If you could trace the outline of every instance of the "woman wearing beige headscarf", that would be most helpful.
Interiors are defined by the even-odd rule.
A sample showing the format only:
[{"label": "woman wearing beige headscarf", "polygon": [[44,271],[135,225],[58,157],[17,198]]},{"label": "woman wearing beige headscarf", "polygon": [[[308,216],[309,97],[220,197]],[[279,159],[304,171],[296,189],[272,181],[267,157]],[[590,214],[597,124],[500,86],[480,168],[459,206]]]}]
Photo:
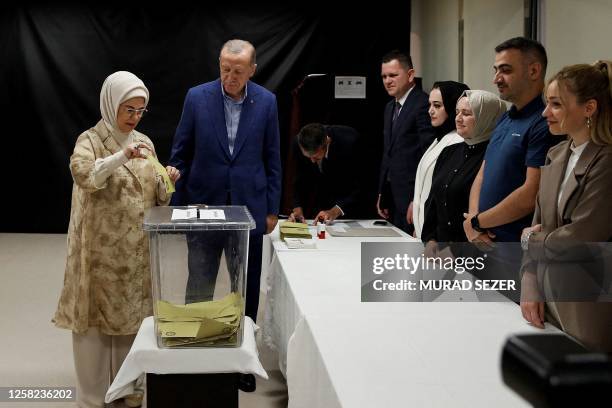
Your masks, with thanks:
[{"label": "woman wearing beige headscarf", "polygon": [[[71,213],[68,234],[68,255],[63,288],[54,320],[56,327],[70,329],[73,333],[73,347],[77,380],[77,403],[79,407],[103,407],[105,393],[127,354],[142,320],[152,313],[148,242],[141,228],[145,209],[153,206],[168,204],[170,197],[162,178],[146,158],[155,155],[153,144],[147,136],[134,130],[145,112],[149,97],[149,93],[143,82],[133,74],[121,70],[109,76],[103,83],[100,98],[101,119],[96,125],[79,136],[70,160],[70,169],[74,180]],[[125,399],[127,406],[140,406],[142,393],[137,391]],[[174,167],[166,167],[168,175],[173,183],[178,179],[179,173]]]},{"label": "woman wearing beige headscarf", "polygon": [[451,243],[467,241],[463,228],[464,213],[468,210],[471,185],[481,165],[488,142],[498,119],[506,110],[506,106],[495,94],[480,90],[466,90],[458,100],[455,119],[457,134],[463,138],[465,142],[447,146],[438,157],[433,175],[431,191],[426,205],[425,220],[421,237],[426,246],[426,255],[435,256],[439,249],[439,242]]}]

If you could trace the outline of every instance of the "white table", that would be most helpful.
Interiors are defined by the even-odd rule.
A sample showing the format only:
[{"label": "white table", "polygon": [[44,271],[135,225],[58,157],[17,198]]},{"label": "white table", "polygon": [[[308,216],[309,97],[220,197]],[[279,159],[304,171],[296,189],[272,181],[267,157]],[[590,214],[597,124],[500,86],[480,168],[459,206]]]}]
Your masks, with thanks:
[{"label": "white table", "polygon": [[[326,303],[320,303],[324,298],[336,306],[340,300],[343,307],[360,306],[360,248],[362,242],[405,242],[416,241],[402,231],[397,230],[403,237],[370,237],[366,238],[352,237],[334,237],[327,233],[327,239],[321,240],[316,239],[317,249],[289,250],[281,240],[277,228],[273,233],[264,236],[262,276],[262,290],[268,294],[265,309],[263,331],[265,343],[279,351],[279,365],[282,373],[286,375],[287,344],[301,317],[305,315],[319,314]],[[373,221],[361,221],[364,226],[373,227]],[[311,233],[315,235],[315,228],[311,228]]]},{"label": "white table", "polygon": [[[408,241],[412,238],[329,238],[319,243],[316,250],[287,250],[277,235],[272,234],[264,250],[271,251],[266,264],[268,299],[264,324],[265,340],[278,349],[280,367],[287,377],[290,407],[321,407],[424,406],[507,407],[526,406],[525,402],[502,384],[499,359],[506,336],[520,332],[542,332],[526,324],[517,305],[509,302],[463,303],[442,302],[436,303],[361,303],[360,246],[362,241]],[[556,328],[548,326],[544,333],[556,333]]]},{"label": "white table", "polygon": [[259,360],[254,334],[255,326],[249,317],[244,317],[244,334],[242,346],[234,348],[179,348],[163,349],[158,347],[155,334],[153,317],[147,317],[143,321],[132,346],[113,382],[106,393],[105,402],[109,403],[133,392],[133,383],[142,373],[165,374],[194,374],[217,373],[251,373],[268,380],[267,374]]}]

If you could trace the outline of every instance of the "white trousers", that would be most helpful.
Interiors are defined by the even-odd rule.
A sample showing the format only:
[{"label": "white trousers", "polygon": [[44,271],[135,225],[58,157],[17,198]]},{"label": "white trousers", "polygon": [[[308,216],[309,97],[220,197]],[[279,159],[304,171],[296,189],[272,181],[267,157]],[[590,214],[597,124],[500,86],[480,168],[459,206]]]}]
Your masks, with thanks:
[{"label": "white trousers", "polygon": [[72,333],[73,343],[73,353],[77,379],[76,400],[79,408],[103,408],[105,395],[110,385],[118,372],[134,341],[136,335],[107,335],[100,332],[98,328],[92,327],[84,334]]}]

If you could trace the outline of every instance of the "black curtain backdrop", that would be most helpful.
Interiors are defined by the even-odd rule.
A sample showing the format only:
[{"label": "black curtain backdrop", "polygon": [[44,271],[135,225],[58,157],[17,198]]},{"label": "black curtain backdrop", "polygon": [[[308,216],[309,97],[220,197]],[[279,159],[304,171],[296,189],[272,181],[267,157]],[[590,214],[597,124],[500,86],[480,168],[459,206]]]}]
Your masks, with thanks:
[{"label": "black curtain backdrop", "polygon": [[[388,98],[380,81],[380,57],[391,48],[408,48],[410,36],[410,1],[395,4],[392,13],[385,7],[327,6],[299,7],[292,5],[171,6],[157,8],[132,2],[107,6],[69,5],[41,5],[3,6],[0,10],[0,108],[3,119],[4,180],[2,187],[3,210],[0,219],[0,232],[66,232],[69,218],[72,181],[68,165],[76,137],[100,120],[99,93],[103,80],[113,72],[124,69],[133,72],[145,82],[150,92],[149,112],[137,128],[153,140],[161,162],[167,161],[186,92],[191,86],[218,78],[218,56],[221,45],[230,38],[244,38],[256,46],[258,68],[253,80],[277,94],[281,132],[281,149],[284,161],[293,135],[288,134],[291,105],[291,90],[309,73],[367,76],[367,116],[360,111],[356,123],[336,123],[357,126],[368,142],[367,167],[377,171],[382,142],[382,111]],[[339,116],[350,122],[350,112]]]}]

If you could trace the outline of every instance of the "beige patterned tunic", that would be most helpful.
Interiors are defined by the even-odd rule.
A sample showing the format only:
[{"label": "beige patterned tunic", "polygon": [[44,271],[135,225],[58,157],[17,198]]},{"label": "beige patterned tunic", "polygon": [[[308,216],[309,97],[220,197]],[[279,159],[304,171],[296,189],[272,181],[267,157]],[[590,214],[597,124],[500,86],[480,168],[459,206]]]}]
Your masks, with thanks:
[{"label": "beige patterned tunic", "polygon": [[[152,308],[148,240],[142,229],[144,213],[146,209],[156,205],[167,205],[171,195],[166,193],[161,177],[157,176],[152,165],[146,159],[133,159],[116,169],[100,188],[95,187],[93,178],[95,159],[108,157],[121,149],[101,120],[97,125],[79,136],[70,160],[70,168],[74,180],[70,221],[68,232],[68,254],[63,289],[53,321],[57,327],[69,329],[77,333],[85,333],[89,327],[98,327],[102,333],[113,335],[124,335],[136,333],[143,318],[152,314]],[[153,142],[143,134],[133,131],[134,140],[147,144],[153,151]]]}]

